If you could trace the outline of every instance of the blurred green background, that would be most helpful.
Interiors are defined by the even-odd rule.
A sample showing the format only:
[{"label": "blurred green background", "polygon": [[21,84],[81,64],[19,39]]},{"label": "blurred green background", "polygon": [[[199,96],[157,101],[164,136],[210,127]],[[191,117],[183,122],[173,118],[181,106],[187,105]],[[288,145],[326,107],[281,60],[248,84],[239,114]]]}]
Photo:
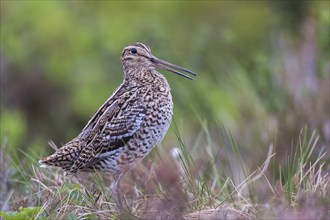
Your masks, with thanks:
[{"label": "blurred green background", "polygon": [[[208,131],[214,140],[220,140],[219,127],[229,129],[245,156],[255,163],[262,161],[271,142],[275,143],[278,153],[284,155],[305,125],[317,131],[320,136],[320,146],[329,146],[330,134],[329,103],[329,10],[329,1],[136,1],[5,1],[1,0],[1,44],[0,48],[1,70],[1,144],[5,143],[7,153],[22,161],[28,161],[27,156],[37,160],[53,151],[46,142],[52,140],[59,145],[66,143],[78,134],[93,114],[121,83],[123,74],[119,57],[123,48],[129,44],[139,41],[149,45],[156,56],[199,73],[193,82],[162,70],[171,85],[175,108],[174,119],[189,147],[202,132]],[[177,140],[170,130],[162,145],[166,148],[176,146]],[[203,154],[202,141],[198,153]]]}]

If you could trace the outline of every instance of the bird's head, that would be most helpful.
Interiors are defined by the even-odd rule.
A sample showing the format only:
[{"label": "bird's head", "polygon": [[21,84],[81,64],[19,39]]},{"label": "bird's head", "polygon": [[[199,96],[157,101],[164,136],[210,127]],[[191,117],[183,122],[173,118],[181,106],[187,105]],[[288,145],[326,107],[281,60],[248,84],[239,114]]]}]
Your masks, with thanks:
[{"label": "bird's head", "polygon": [[181,67],[162,60],[156,57],[151,53],[151,49],[147,46],[141,43],[135,43],[124,48],[121,56],[121,60],[124,67],[125,74],[134,74],[135,70],[142,69],[140,68],[150,69],[161,68],[192,80],[193,78],[185,74],[186,73],[196,76],[194,72]]}]

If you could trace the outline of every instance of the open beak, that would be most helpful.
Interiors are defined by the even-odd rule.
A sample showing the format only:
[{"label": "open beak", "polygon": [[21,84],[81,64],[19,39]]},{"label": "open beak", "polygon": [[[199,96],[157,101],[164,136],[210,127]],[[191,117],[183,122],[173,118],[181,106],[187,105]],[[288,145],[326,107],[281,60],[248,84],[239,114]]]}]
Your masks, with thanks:
[{"label": "open beak", "polygon": [[193,72],[177,65],[173,64],[170,63],[157,58],[158,57],[152,56],[151,56],[150,60],[154,63],[155,67],[161,68],[179,75],[189,79],[192,80],[193,80],[193,78],[185,74],[184,73],[189,73],[190,74],[194,76],[196,76],[197,75]]}]

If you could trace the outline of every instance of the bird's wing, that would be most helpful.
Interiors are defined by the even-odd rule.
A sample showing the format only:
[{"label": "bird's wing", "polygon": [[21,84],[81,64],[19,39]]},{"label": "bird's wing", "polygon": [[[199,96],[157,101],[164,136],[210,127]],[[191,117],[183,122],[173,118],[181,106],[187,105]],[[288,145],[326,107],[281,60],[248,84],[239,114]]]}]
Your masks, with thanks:
[{"label": "bird's wing", "polygon": [[88,122],[84,128],[79,136],[82,140],[85,140],[92,136],[91,132],[95,127],[99,121],[101,117],[105,115],[107,113],[109,118],[111,116],[108,114],[112,114],[116,112],[113,108],[117,106],[116,102],[120,96],[121,97],[125,95],[130,93],[125,89],[124,83],[120,85],[120,86],[106,102],[97,110],[93,116]]},{"label": "bird's wing", "polygon": [[115,150],[124,146],[133,136],[140,127],[147,113],[147,108],[138,100],[134,100],[129,95],[126,100],[119,99],[112,103],[98,119],[93,129],[91,129],[86,140],[86,147],[83,148],[78,158],[68,171],[73,173],[90,166],[102,158],[105,157]]}]

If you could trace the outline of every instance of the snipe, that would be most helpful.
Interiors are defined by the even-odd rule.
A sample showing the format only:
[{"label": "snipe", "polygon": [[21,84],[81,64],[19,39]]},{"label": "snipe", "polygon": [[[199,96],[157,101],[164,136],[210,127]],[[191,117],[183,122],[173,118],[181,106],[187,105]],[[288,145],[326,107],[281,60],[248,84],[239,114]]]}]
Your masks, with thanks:
[{"label": "snipe", "polygon": [[167,62],[157,58],[152,54],[149,47],[141,43],[136,43],[124,48],[121,56],[124,72],[124,81],[108,100],[104,103],[89,121],[85,127],[79,135],[59,149],[53,154],[39,161],[42,166],[53,166],[60,167],[69,174],[75,173],[78,171],[104,171],[109,172],[114,175],[115,179],[112,185],[112,189],[119,207],[122,207],[121,197],[119,195],[119,182],[124,173],[131,168],[139,161],[145,157],[155,146],[159,144],[165,135],[170,125],[173,113],[173,104],[169,86],[167,81],[163,75],[157,72],[156,68],[164,69],[190,79],[193,79],[182,72],[197,76],[193,72],[181,67]]}]

